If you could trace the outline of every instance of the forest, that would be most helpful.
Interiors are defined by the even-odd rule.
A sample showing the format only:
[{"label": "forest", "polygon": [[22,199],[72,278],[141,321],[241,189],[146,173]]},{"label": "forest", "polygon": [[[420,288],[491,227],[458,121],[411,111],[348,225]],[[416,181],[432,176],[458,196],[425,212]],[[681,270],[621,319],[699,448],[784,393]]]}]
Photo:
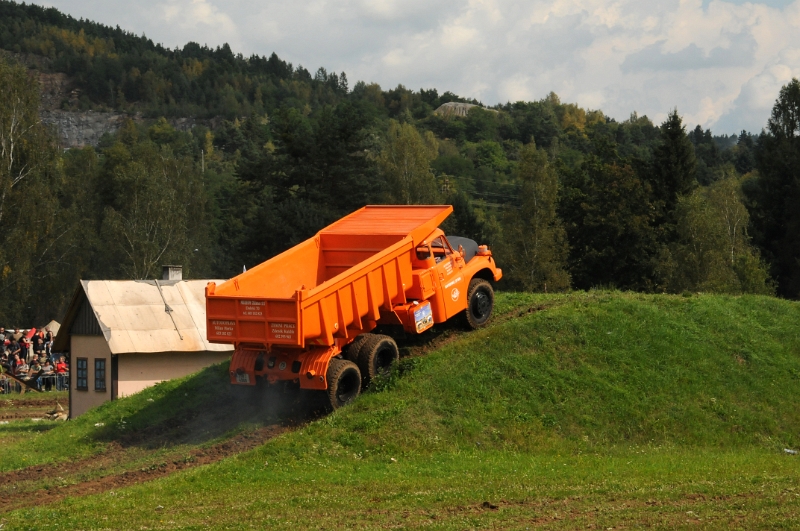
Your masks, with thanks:
[{"label": "forest", "polygon": [[[49,8],[0,0],[0,187],[0,323],[27,326],[60,318],[80,279],[157,279],[162,264],[183,264],[185,278],[228,278],[306,239],[327,224],[366,204],[452,204],[455,212],[443,228],[450,234],[469,237],[490,245],[506,275],[499,289],[537,291],[603,288],[662,293],[761,293],[796,299],[800,292],[800,81],[793,79],[776,94],[774,107],[759,134],[717,135],[699,126],[688,130],[677,108],[660,124],[635,112],[623,122],[549,94],[541,100],[484,106],[480,102],[436,89],[385,88],[362,80],[350,85],[346,74],[292,65],[275,55],[243,57],[226,46],[211,48],[192,43],[172,50],[120,29],[76,19]],[[105,135],[96,147],[62,150],[54,131],[41,123],[36,71],[66,74],[81,96],[62,101],[64,111],[118,111],[131,116],[114,135]],[[433,112],[449,101],[474,104],[465,117]],[[169,123],[174,117],[193,117],[203,124],[181,132]]]}]

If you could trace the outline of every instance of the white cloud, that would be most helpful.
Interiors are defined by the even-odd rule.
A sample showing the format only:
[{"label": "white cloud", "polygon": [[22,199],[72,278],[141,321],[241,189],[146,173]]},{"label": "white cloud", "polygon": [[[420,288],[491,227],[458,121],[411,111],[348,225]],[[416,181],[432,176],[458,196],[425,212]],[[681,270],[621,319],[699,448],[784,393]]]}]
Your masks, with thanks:
[{"label": "white cloud", "polygon": [[377,81],[387,89],[401,83],[412,88],[436,88],[451,91],[489,103],[543,98],[552,89],[564,100],[603,110],[616,119],[626,119],[634,110],[660,121],[675,106],[691,126],[697,122],[718,132],[757,131],[764,126],[781,85],[800,73],[800,0],[456,0],[298,0],[290,2],[239,0],[141,0],[135,3],[112,0],[52,0],[47,3],[77,17],[89,18],[146,35],[171,47],[191,40],[214,46],[228,41],[235,51],[268,55],[275,51],[280,57],[313,70],[322,65],[330,71],[346,71],[350,80]]},{"label": "white cloud", "polygon": [[169,0],[158,6],[163,14],[163,21],[172,28],[178,28],[182,34],[201,35],[212,33],[228,36],[228,42],[234,47],[241,46],[236,26],[230,17],[211,3],[205,0]]}]

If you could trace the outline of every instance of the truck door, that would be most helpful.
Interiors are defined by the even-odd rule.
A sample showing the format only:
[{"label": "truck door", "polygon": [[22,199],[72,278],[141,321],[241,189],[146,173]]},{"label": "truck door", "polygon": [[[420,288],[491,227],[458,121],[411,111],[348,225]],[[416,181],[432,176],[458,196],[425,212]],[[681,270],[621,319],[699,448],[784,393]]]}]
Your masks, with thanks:
[{"label": "truck door", "polygon": [[431,241],[431,248],[436,264],[434,268],[438,283],[441,289],[437,290],[443,301],[448,319],[465,309],[466,305],[467,288],[463,279],[461,272],[463,261],[459,260],[460,256],[455,253],[445,238],[441,236]]}]

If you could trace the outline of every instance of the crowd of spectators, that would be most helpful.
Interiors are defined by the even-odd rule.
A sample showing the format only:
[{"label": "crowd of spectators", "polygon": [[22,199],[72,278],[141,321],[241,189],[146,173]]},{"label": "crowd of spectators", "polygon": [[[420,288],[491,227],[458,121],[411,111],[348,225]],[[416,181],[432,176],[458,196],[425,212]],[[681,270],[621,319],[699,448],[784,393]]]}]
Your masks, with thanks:
[{"label": "crowd of spectators", "polygon": [[[54,387],[58,389],[67,387],[66,379],[68,375],[69,369],[65,356],[53,356],[52,349],[54,335],[48,327],[43,330],[23,332],[17,327],[13,331],[0,327],[0,373],[6,373],[41,390],[51,391]],[[12,386],[12,381],[0,375],[0,391],[8,392]]]}]

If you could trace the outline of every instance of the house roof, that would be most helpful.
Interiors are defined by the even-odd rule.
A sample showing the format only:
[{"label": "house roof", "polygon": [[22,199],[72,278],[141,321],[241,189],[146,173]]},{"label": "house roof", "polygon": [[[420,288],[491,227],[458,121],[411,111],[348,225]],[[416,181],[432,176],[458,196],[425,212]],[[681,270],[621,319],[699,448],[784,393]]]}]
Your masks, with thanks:
[{"label": "house roof", "polygon": [[69,338],[75,321],[83,304],[87,301],[112,354],[178,352],[223,351],[232,350],[232,345],[211,344],[206,340],[205,288],[209,280],[152,281],[100,281],[81,281],[75,293],[62,323],[61,333],[56,336],[53,351],[64,351],[69,349]]}]

